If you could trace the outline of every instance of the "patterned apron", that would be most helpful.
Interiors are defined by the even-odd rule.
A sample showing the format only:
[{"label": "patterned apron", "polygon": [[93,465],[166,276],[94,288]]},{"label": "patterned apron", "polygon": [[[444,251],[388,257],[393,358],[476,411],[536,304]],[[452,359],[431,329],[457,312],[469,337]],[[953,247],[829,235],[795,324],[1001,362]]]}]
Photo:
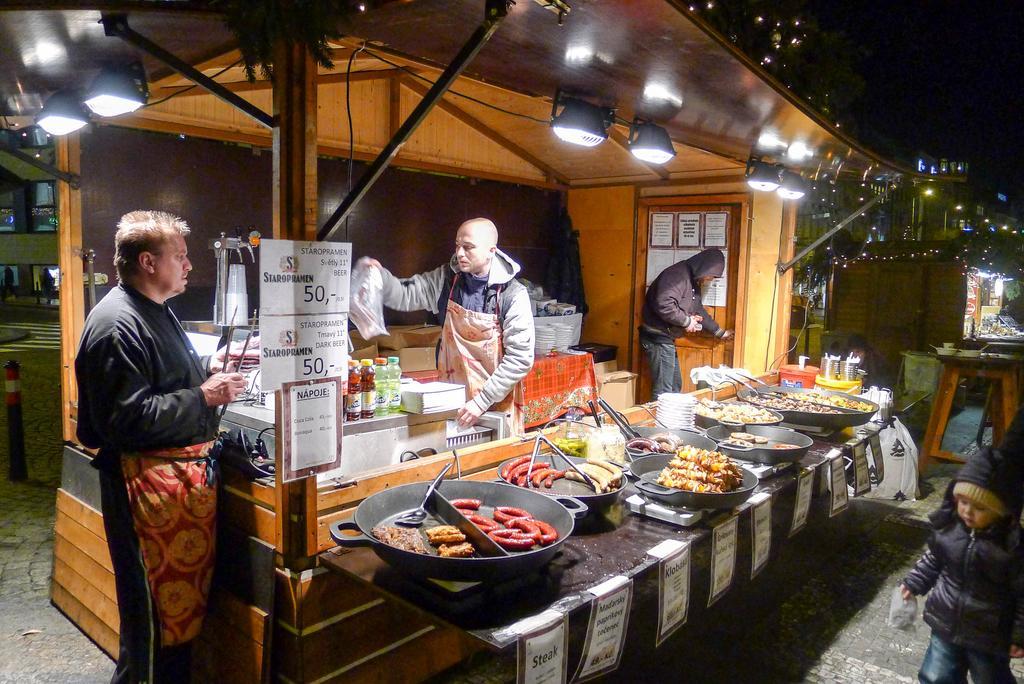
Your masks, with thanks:
[{"label": "patterned apron", "polygon": [[[443,381],[466,385],[469,400],[477,395],[497,367],[503,355],[502,334],[500,319],[500,288],[498,292],[498,311],[494,314],[471,311],[454,302],[452,296],[458,276],[453,280],[447,303],[445,320],[442,330],[442,341],[438,362],[439,376]],[[493,405],[490,410],[503,412],[510,434],[519,435],[523,433],[523,391],[521,383],[517,383],[510,395]]]},{"label": "patterned apron", "polygon": [[160,644],[165,647],[184,643],[199,635],[205,614],[214,568],[217,495],[216,484],[216,466],[209,453],[215,442],[211,441],[187,447],[154,450],[124,454],[121,463],[135,530],[138,537],[153,603],[157,611],[161,637]]}]

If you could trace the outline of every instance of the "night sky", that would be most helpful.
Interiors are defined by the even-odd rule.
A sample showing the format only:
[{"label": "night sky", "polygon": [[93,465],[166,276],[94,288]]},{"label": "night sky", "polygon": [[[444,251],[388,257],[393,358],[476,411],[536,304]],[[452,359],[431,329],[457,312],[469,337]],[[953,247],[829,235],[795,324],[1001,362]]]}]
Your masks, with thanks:
[{"label": "night sky", "polygon": [[978,0],[969,3],[946,0],[902,0],[892,3],[862,0],[810,0],[808,7],[824,29],[839,30],[869,53],[862,59],[860,71],[866,82],[865,92],[850,112],[857,125],[857,137],[886,157],[895,152],[909,158],[921,150],[937,158],[964,159],[971,163],[971,177],[989,190],[1005,192],[1016,202],[1024,201],[1024,4],[1015,0]]}]

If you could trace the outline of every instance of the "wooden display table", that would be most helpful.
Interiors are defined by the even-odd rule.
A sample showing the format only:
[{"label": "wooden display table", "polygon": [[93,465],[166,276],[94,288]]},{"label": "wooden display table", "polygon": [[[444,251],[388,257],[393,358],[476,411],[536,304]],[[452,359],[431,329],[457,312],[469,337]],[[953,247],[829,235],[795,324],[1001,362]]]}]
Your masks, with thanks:
[{"label": "wooden display table", "polygon": [[955,394],[961,378],[983,378],[991,381],[988,404],[993,426],[993,445],[1000,443],[1017,410],[1019,374],[1024,360],[1022,356],[998,354],[975,358],[935,354],[943,365],[943,369],[936,392],[919,460],[919,472],[924,472],[931,458],[963,463],[962,458],[951,452],[942,450],[942,441],[949,418]]}]

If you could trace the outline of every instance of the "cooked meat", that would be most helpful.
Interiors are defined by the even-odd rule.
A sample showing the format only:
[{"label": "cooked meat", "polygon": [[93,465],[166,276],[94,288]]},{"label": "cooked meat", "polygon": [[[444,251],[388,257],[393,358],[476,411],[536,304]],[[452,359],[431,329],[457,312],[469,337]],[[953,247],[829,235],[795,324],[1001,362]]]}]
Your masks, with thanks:
[{"label": "cooked meat", "polygon": [[450,525],[442,525],[425,529],[428,540],[432,545],[437,546],[444,544],[458,544],[466,541],[466,536],[455,527]]},{"label": "cooked meat", "polygon": [[473,545],[467,542],[456,544],[446,544],[442,545],[438,548],[439,556],[447,558],[467,558],[472,556],[475,551]]},{"label": "cooked meat", "polygon": [[375,527],[372,531],[373,536],[382,542],[390,546],[403,550],[417,553],[428,554],[429,552],[423,541],[421,534],[417,529],[395,527],[395,526]]}]

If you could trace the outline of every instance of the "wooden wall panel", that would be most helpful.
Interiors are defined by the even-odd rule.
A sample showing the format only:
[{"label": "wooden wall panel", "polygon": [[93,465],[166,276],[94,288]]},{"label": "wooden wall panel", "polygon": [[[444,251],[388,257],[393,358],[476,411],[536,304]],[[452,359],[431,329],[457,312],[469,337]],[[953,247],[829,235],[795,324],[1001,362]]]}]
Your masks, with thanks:
[{"label": "wooden wall panel", "polygon": [[[389,78],[369,81],[352,82],[351,106],[352,110],[352,123],[356,149],[376,154],[390,140],[389,121]],[[348,118],[346,108],[346,88],[344,83],[320,84],[318,91],[318,138],[322,143],[347,148],[349,143]],[[408,112],[402,112],[403,120]]]},{"label": "wooden wall panel", "polygon": [[[84,325],[85,311],[85,289],[83,285],[82,234],[82,201],[80,188],[73,188],[65,181],[57,181],[59,229],[58,236],[58,256],[61,272],[61,282],[71,284],[62,289],[60,300],[61,364],[62,429],[64,440],[74,441],[77,424],[72,419],[72,414],[76,412],[78,394],[76,378],[74,372],[74,359]],[[57,167],[67,173],[80,174],[80,142],[78,133],[56,138]]]}]

